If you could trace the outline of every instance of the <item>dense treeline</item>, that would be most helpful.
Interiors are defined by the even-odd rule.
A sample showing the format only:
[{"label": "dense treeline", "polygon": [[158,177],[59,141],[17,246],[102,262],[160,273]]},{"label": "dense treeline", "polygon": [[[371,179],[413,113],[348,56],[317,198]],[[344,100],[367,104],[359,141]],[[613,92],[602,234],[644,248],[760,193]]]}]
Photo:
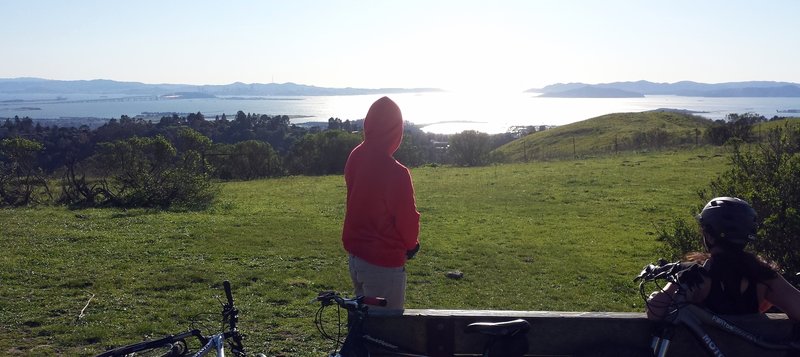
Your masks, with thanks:
[{"label": "dense treeline", "polygon": [[[96,205],[168,207],[175,204],[193,207],[206,207],[213,198],[214,187],[210,180],[246,180],[287,175],[321,175],[342,173],[348,154],[361,140],[362,122],[330,118],[326,126],[303,126],[291,124],[289,117],[249,114],[239,111],[231,120],[224,115],[207,120],[200,112],[182,116],[165,116],[156,122],[127,116],[111,120],[98,128],[43,126],[29,118],[7,119],[0,127],[0,205],[22,205],[39,201],[52,201],[75,205]],[[430,134],[407,122],[403,142],[394,157],[409,167],[431,164],[450,164],[462,166],[477,166],[504,161],[504,156],[492,151],[524,134],[537,132],[536,126],[529,130],[492,135],[469,130],[453,135]],[[749,114],[730,114],[725,120],[718,120],[705,129],[679,134],[659,129],[634,135],[630,140],[636,148],[661,148],[701,142],[721,145],[733,139],[751,143],[759,138],[753,131],[754,124],[768,120],[762,116]],[[56,192],[49,187],[57,179],[62,189]],[[613,150],[618,151],[623,144],[615,142]]]},{"label": "dense treeline", "polygon": [[[126,116],[111,120],[98,128],[43,126],[28,118],[7,119],[0,127],[0,194],[5,205],[21,205],[39,201],[55,201],[66,204],[95,206],[99,205],[167,207],[174,204],[195,207],[206,207],[213,198],[212,179],[231,180],[246,180],[287,175],[321,175],[342,173],[348,154],[361,140],[362,122],[329,118],[327,127],[307,127],[291,124],[289,117],[246,114],[240,111],[230,120],[224,115],[208,120],[201,113],[166,116],[156,122]],[[489,151],[513,139],[513,134],[490,135],[467,132],[450,136],[425,133],[413,124],[407,123],[403,141],[395,156],[401,162],[411,167],[427,164],[477,165],[486,163]],[[48,182],[60,179],[61,193],[54,195]],[[450,140],[457,144],[449,147]]]}]

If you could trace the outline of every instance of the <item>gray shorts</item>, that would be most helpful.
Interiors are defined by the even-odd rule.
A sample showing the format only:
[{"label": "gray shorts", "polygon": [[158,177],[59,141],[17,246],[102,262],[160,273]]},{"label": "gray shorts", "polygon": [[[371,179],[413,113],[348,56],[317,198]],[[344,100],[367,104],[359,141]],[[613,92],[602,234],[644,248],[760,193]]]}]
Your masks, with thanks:
[{"label": "gray shorts", "polygon": [[[349,259],[349,270],[354,289],[355,296],[383,297],[387,300],[387,304],[386,308],[395,309],[403,309],[405,296],[406,280],[406,276],[405,267],[389,268],[371,264],[350,254]],[[376,307],[369,307],[372,309]]]}]

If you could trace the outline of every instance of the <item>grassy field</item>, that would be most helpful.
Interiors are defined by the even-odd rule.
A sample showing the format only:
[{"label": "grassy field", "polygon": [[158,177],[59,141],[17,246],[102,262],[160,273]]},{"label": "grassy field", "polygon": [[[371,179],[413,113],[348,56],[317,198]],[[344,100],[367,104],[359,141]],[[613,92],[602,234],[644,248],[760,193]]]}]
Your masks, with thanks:
[{"label": "grassy field", "polygon": [[[312,323],[316,305],[309,303],[321,289],[350,290],[346,257],[339,240],[344,210],[344,184],[341,176],[321,177],[298,177],[223,184],[221,198],[210,211],[198,212],[175,212],[105,209],[70,210],[59,207],[0,210],[0,351],[8,355],[92,355],[113,346],[184,330],[196,319],[205,327],[218,310],[221,281],[230,279],[242,311],[240,322],[250,348],[271,356],[322,355],[331,345],[320,338]],[[418,208],[422,215],[421,252],[409,265],[407,308],[487,309],[581,311],[641,311],[643,307],[631,278],[644,266],[659,257],[659,244],[653,240],[654,225],[688,214],[699,203],[695,193],[727,165],[726,155],[708,148],[701,151],[664,152],[578,160],[501,165],[478,168],[429,167],[413,169]],[[456,269],[465,273],[462,280],[449,280],[444,273]]]}]

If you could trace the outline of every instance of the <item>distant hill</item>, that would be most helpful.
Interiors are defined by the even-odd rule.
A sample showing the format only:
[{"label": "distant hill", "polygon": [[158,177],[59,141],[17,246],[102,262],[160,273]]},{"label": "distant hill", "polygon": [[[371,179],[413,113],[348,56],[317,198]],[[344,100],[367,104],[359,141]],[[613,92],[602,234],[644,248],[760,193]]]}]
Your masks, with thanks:
[{"label": "distant hill", "polygon": [[644,95],[640,93],[624,90],[613,88],[609,88],[593,86],[587,86],[558,92],[545,93],[539,96],[544,97],[578,98],[635,98],[644,97]]},{"label": "distant hill", "polygon": [[[711,84],[686,81],[671,83],[657,83],[646,81],[637,81],[633,82],[618,82],[597,84],[575,83],[560,83],[532,89],[525,91],[532,93],[540,93],[544,96],[553,97],[576,97],[575,93],[585,92],[587,97],[594,97],[593,94],[598,93],[596,89],[609,90],[617,90],[638,93],[644,95],[667,95],[709,97],[800,97],[800,84],[788,82],[754,81]],[[594,92],[588,89],[591,88],[595,88]]]},{"label": "distant hill", "polygon": [[654,149],[660,146],[668,146],[694,143],[703,130],[712,124],[711,120],[689,114],[666,110],[638,113],[622,113],[610,114],[530,134],[498,148],[494,153],[503,156],[506,161],[514,162],[573,157],[574,156],[592,156],[610,152],[637,149]]},{"label": "distant hill", "polygon": [[270,83],[266,84],[256,83],[249,84],[238,82],[226,85],[149,84],[134,82],[124,82],[108,80],[75,80],[71,81],[51,80],[36,78],[0,78],[0,93],[7,94],[92,94],[105,95],[112,94],[160,96],[181,93],[186,97],[229,96],[233,95],[246,96],[310,96],[333,95],[384,94],[442,91],[434,88],[330,88],[290,83]]}]

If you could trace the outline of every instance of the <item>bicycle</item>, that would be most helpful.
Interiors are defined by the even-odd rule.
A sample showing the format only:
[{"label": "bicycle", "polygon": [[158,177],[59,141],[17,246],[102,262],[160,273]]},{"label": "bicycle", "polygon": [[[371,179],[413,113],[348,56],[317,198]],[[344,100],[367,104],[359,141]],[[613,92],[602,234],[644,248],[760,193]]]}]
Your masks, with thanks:
[{"label": "bicycle", "polygon": [[737,326],[714,313],[697,305],[688,302],[686,295],[691,285],[696,282],[699,266],[695,264],[689,264],[677,262],[671,263],[661,260],[656,264],[648,264],[633,281],[639,281],[639,292],[647,305],[646,283],[654,283],[660,290],[664,290],[658,281],[665,281],[676,285],[677,289],[662,320],[653,336],[651,344],[652,356],[666,357],[675,328],[679,325],[686,326],[691,333],[697,337],[710,356],[725,356],[719,344],[715,342],[703,328],[703,325],[713,326],[719,329],[765,349],[797,352],[800,351],[800,341],[796,340],[778,341],[771,341]]},{"label": "bicycle", "polygon": [[[199,329],[194,329],[174,335],[170,335],[159,339],[141,342],[116,348],[102,353],[95,357],[128,357],[145,355],[169,357],[176,356],[190,356],[199,357],[204,356],[213,351],[220,357],[225,357],[225,345],[227,344],[233,356],[246,356],[245,349],[242,343],[244,337],[237,328],[238,316],[238,310],[234,304],[229,281],[224,281],[223,285],[227,301],[222,306],[222,322],[224,331],[208,336],[203,335]],[[196,339],[201,347],[194,352],[190,351],[188,340]]]},{"label": "bicycle", "polygon": [[[344,298],[339,293],[332,291],[323,291],[314,299],[321,304],[314,319],[316,327],[323,337],[335,342],[334,348],[328,357],[370,357],[373,350],[398,356],[412,356],[424,357],[428,355],[409,350],[380,338],[374,337],[367,332],[364,325],[369,315],[369,306],[386,306],[386,300],[378,297],[372,297],[358,296],[354,298]],[[530,324],[525,320],[519,319],[509,321],[497,322],[478,322],[470,324],[465,327],[464,333],[478,333],[487,336],[481,356],[488,357],[502,356],[507,357],[524,356],[528,349],[526,333],[530,330]],[[338,330],[337,335],[333,336],[326,331],[323,324],[323,312],[325,308],[337,304]],[[348,331],[343,342],[341,339],[341,309],[345,309],[347,313],[347,327]]]}]

